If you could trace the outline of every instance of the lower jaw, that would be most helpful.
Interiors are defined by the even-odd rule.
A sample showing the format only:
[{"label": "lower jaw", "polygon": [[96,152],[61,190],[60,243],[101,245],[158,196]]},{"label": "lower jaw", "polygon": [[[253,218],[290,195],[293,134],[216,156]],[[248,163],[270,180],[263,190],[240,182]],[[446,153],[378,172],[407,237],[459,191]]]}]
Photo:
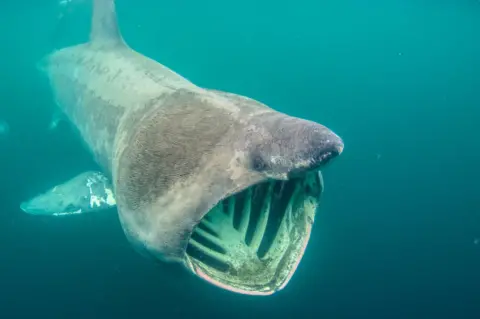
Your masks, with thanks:
[{"label": "lower jaw", "polygon": [[319,200],[323,189],[323,185],[320,172],[311,172],[302,177],[286,181],[270,181],[255,185],[222,201],[209,212],[195,228],[187,247],[185,264],[192,272],[207,281],[223,289],[242,294],[255,295],[269,295],[284,288],[295,271],[306,249]]}]

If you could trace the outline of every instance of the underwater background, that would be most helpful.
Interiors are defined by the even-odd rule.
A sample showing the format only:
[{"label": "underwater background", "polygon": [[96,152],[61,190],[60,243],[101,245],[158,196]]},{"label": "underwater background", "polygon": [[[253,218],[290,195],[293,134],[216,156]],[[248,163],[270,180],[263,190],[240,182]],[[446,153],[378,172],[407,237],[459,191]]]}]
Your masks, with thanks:
[{"label": "underwater background", "polygon": [[103,213],[58,218],[31,216],[20,211],[19,203],[96,165],[69,126],[62,122],[56,130],[48,130],[55,108],[47,82],[34,66],[49,51],[88,39],[91,0],[1,0],[0,5],[0,119],[6,128],[0,131],[0,318],[217,318],[480,318],[480,2],[475,0],[370,0],[224,1],[216,0],[192,1],[117,0],[117,9],[124,38],[134,49],[171,68],[198,85],[250,96],[280,111],[319,122],[334,130],[345,142],[345,152],[324,169],[325,191],[306,253],[295,275],[283,291],[268,297],[252,297],[226,292],[190,275],[179,267],[152,263],[135,252],[125,238],[114,209]]}]

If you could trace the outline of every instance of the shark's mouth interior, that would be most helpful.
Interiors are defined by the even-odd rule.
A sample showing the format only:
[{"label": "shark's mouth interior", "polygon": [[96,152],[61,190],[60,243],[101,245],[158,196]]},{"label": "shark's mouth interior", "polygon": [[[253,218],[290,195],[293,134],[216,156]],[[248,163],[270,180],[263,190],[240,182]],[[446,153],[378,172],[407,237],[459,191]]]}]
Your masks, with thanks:
[{"label": "shark's mouth interior", "polygon": [[310,172],[301,177],[285,181],[273,180],[258,184],[223,200],[208,213],[195,228],[188,245],[186,257],[187,266],[196,274],[208,281],[225,289],[240,293],[254,295],[268,295],[283,288],[289,281],[302,257],[309,238],[316,210],[323,187],[321,172]]}]

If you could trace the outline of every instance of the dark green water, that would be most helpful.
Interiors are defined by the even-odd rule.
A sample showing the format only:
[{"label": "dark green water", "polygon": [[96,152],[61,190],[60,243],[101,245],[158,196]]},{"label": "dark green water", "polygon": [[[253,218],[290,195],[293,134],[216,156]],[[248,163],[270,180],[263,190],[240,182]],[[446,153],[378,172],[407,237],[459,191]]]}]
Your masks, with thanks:
[{"label": "dark green water", "polygon": [[292,1],[189,1],[118,0],[118,12],[123,35],[133,48],[161,62],[201,86],[249,95],[279,110],[326,124],[345,140],[345,153],[325,169],[326,192],[306,254],[296,274],[284,291],[270,297],[248,297],[222,291],[174,267],[156,265],[136,254],[127,243],[115,212],[58,219],[31,217],[17,208],[22,200],[95,165],[66,124],[53,133],[47,130],[54,105],[47,85],[35,69],[35,63],[55,45],[75,43],[87,39],[90,4],[80,2],[62,10],[54,0],[5,1],[0,2],[0,117],[10,124],[9,138],[0,139],[0,318],[299,318],[480,318],[480,245],[476,239],[480,238],[480,133],[480,2],[471,0],[405,1],[304,0]]}]

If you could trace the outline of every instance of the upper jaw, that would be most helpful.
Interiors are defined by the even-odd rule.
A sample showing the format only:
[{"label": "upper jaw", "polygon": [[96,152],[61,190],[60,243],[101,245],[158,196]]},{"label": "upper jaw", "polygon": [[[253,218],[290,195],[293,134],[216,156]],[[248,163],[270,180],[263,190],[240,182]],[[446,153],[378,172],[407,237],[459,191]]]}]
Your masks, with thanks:
[{"label": "upper jaw", "polygon": [[289,281],[296,269],[303,255],[310,236],[312,225],[323,188],[321,172],[310,172],[303,177],[285,181],[268,181],[251,187],[222,201],[209,212],[194,230],[185,254],[184,265],[195,274],[209,282],[223,289],[242,294],[255,295],[270,295],[283,288]]}]

